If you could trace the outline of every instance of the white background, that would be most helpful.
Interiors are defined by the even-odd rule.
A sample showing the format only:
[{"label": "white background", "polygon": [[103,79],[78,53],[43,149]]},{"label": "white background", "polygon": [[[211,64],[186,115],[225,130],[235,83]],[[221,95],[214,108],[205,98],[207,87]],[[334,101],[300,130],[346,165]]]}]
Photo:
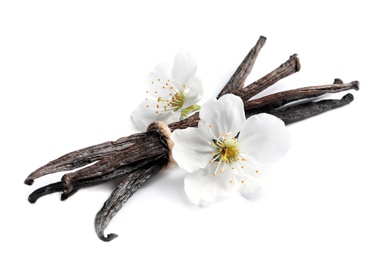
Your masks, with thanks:
[{"label": "white background", "polygon": [[[378,106],[379,90],[379,15],[374,1],[244,1],[0,1],[0,85],[1,145],[0,218],[2,226],[1,259],[295,259],[380,259],[380,191]],[[105,232],[116,232],[120,236],[110,243],[101,242],[95,234],[93,224],[94,217],[114,188],[115,183],[84,189],[65,202],[59,201],[59,193],[44,197],[35,204],[28,204],[27,195],[37,188],[60,179],[60,173],[38,179],[32,187],[22,184],[27,175],[38,167],[68,152],[91,145],[119,138],[136,132],[129,118],[130,113],[144,97],[145,77],[159,61],[172,63],[174,55],[182,50],[194,53],[198,59],[198,72],[207,88],[201,104],[218,93],[261,34],[267,37],[267,42],[260,54],[249,80],[256,80],[282,63],[293,53],[299,53],[302,68],[300,72],[279,82],[265,93],[312,85],[329,84],[338,76],[347,82],[357,80],[361,83],[361,90],[354,93],[355,101],[348,106],[290,126],[292,146],[286,157],[262,173],[262,187],[253,201],[235,196],[203,208],[191,205],[183,192],[184,172],[176,168],[161,174],[138,191],[115,217]]]}]

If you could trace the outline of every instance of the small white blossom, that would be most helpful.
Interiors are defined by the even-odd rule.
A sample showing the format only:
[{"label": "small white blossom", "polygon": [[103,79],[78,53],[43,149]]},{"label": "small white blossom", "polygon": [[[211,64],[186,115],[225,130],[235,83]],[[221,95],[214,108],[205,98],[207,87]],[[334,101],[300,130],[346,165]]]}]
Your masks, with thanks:
[{"label": "small white blossom", "polygon": [[173,69],[171,70],[169,65],[165,64],[158,64],[153,71],[148,76],[147,90],[146,88],[147,97],[131,115],[133,121],[140,131],[145,131],[148,125],[155,121],[162,121],[168,124],[179,120],[185,117],[190,113],[200,108],[196,103],[200,100],[203,95],[203,87],[200,78],[195,76],[197,66],[195,58],[191,55],[187,53],[181,52],[176,55],[174,60]]},{"label": "small white blossom", "polygon": [[290,144],[290,136],[283,121],[276,117],[265,113],[255,115],[246,120],[242,100],[234,95],[228,94],[223,96],[218,100],[214,99],[207,102],[200,111],[200,120],[197,128],[190,128],[174,131],[171,136],[174,143],[173,152],[173,157],[179,166],[188,172],[185,178],[185,191],[189,199],[196,204],[216,201],[222,194],[236,190],[246,197],[252,195],[258,185],[255,176],[257,172],[257,163],[269,163],[278,160],[288,151]]}]

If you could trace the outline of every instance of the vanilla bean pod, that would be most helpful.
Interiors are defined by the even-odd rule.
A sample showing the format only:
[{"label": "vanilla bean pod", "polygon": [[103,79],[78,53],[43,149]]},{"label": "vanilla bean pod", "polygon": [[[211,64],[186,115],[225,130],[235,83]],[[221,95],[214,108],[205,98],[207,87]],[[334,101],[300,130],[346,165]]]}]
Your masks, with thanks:
[{"label": "vanilla bean pod", "polygon": [[167,160],[165,154],[158,154],[160,155],[153,156],[148,160],[146,159],[133,163],[117,169],[107,174],[86,179],[77,180],[71,183],[73,187],[73,191],[69,193],[64,193],[64,186],[62,182],[58,182],[47,185],[37,189],[29,195],[28,200],[30,203],[34,203],[41,197],[52,193],[59,192],[63,192],[61,195],[61,200],[65,200],[72,195],[78,190],[83,188],[97,185],[106,182],[113,180],[119,179],[132,172],[144,167],[149,167],[153,164],[160,164],[162,160]]},{"label": "vanilla bean pod", "polygon": [[161,144],[161,140],[152,135],[148,135],[147,138],[143,139],[142,138],[143,142],[138,142],[131,146],[125,149],[119,151],[115,151],[112,156],[108,156],[100,159],[99,161],[92,165],[72,173],[65,174],[61,180],[64,185],[64,189],[65,193],[69,193],[73,190],[72,183],[77,181],[104,175],[108,174],[121,167],[135,162],[141,160],[148,158],[150,159],[154,156],[162,154],[162,149],[158,149]]},{"label": "vanilla bean pod", "polygon": [[244,87],[244,84],[246,79],[250,73],[252,69],[258,55],[261,49],[264,45],[266,41],[266,39],[264,36],[260,36],[256,44],[247,55],[241,63],[224,88],[221,91],[217,97],[217,99],[218,99],[225,94],[234,94],[240,89]]},{"label": "vanilla bean pod", "polygon": [[280,80],[284,78],[293,74],[294,73],[299,71],[301,67],[297,54],[293,54],[287,61],[274,70],[258,80],[252,83],[246,87],[240,89],[235,94],[241,97],[243,101],[246,101],[258,94],[270,86],[271,86]]},{"label": "vanilla bean pod", "polygon": [[54,160],[32,172],[26,179],[24,183],[28,185],[33,185],[34,180],[45,175],[63,171],[67,171],[75,169],[97,161],[107,155],[111,152],[122,150],[127,148],[135,143],[147,138],[147,133],[138,133],[127,137],[120,138],[116,141],[110,141],[88,147],[75,151],[69,153]]},{"label": "vanilla bean pod", "polygon": [[121,181],[117,187],[112,193],[108,200],[104,204],[101,210],[97,214],[95,220],[95,229],[98,236],[101,240],[106,241],[110,241],[118,236],[113,233],[104,236],[104,231],[108,225],[111,220],[133,194],[133,193],[152,177],[158,173],[163,167],[164,161],[163,164],[154,164],[146,169],[140,169],[127,176],[123,181]]},{"label": "vanilla bean pod", "polygon": [[[151,164],[162,164],[162,160],[168,162],[169,156],[168,154],[167,141],[162,139],[161,135],[158,134],[157,129],[152,126],[145,134],[145,138],[138,138],[138,143],[135,139],[136,143],[127,150],[122,150],[110,151],[101,161],[83,169],[63,175],[61,182],[45,186],[33,192],[29,197],[29,201],[33,203],[42,196],[55,192],[63,191],[62,200],[66,199],[76,191],[81,188],[98,184],[114,179],[118,178]],[[86,148],[81,150],[87,151]]]},{"label": "vanilla bean pod", "polygon": [[[168,146],[168,140],[153,127],[146,132],[122,138],[114,142],[108,142],[71,152],[53,161],[38,169],[28,176],[24,183],[31,185],[35,179],[54,172],[73,170],[91,163],[95,163],[82,169],[63,175],[61,182],[51,184],[34,191],[28,198],[32,203],[42,196],[55,192],[63,192],[60,199],[65,200],[81,188],[99,184],[113,179],[122,179],[118,186],[96,216],[95,225],[96,232],[100,239],[109,241],[116,237],[115,233],[104,236],[104,231],[114,215],[119,211],[122,206],[140,186],[168,165],[170,156],[170,150]],[[345,84],[338,79],[331,85],[304,88],[281,92],[259,99],[247,101],[281,79],[290,75],[300,70],[300,63],[297,55],[292,55],[287,61],[271,72],[244,88],[245,80],[251,71],[259,52],[265,43],[266,37],[260,37],[255,46],[248,54],[229,81],[217,97],[230,93],[238,95],[244,100],[247,117],[262,112],[270,113],[279,117],[287,124],[295,122],[347,104],[353,100],[351,93],[339,100],[324,100],[312,103],[311,98],[327,93],[333,93],[358,88],[358,81]],[[183,120],[168,125],[170,131],[197,126],[199,119],[199,112]],[[294,105],[289,107],[282,107],[287,103],[303,99],[308,103]]]},{"label": "vanilla bean pod", "polygon": [[287,108],[283,110],[274,110],[269,113],[278,117],[284,121],[288,125],[292,123],[300,121],[320,114],[331,110],[337,108],[347,105],[352,102],[354,98],[352,94],[347,94],[340,99],[323,100],[315,102],[310,102]]},{"label": "vanilla bean pod", "polygon": [[305,87],[276,93],[265,96],[261,98],[248,101],[244,103],[244,107],[246,114],[257,114],[262,112],[266,112],[270,113],[271,110],[278,108],[282,106],[291,102],[306,99],[312,98],[320,96],[324,94],[332,93],[336,93],[349,90],[359,90],[359,82],[355,81],[345,84],[339,79],[335,79],[333,84],[318,86]]},{"label": "vanilla bean pod", "polygon": [[116,234],[110,234],[104,237],[104,231],[111,220],[133,194],[139,188],[148,180],[164,168],[168,167],[172,163],[171,152],[174,143],[170,139],[170,130],[163,122],[155,122],[148,125],[147,133],[151,136],[155,137],[160,141],[162,153],[164,156],[160,161],[140,168],[128,175],[122,180],[106,202],[104,204],[102,208],[97,214],[95,220],[95,229],[99,238],[104,241],[110,241],[116,237]]}]

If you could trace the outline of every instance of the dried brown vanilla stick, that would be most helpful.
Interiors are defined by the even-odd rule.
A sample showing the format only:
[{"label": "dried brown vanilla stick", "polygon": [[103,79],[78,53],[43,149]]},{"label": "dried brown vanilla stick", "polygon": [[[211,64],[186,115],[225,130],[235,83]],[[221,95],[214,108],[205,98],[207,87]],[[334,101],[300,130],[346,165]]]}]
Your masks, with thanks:
[{"label": "dried brown vanilla stick", "polygon": [[258,55],[261,49],[264,45],[266,41],[266,37],[260,36],[256,44],[247,55],[235,72],[226,85],[221,91],[217,97],[218,98],[219,98],[224,95],[230,93],[230,94],[234,94],[236,90],[238,90],[244,87],[244,84],[246,79],[250,73],[252,69]]},{"label": "dried brown vanilla stick", "polygon": [[283,110],[275,110],[269,113],[282,119],[287,125],[296,122],[315,116],[333,109],[341,107],[348,104],[352,102],[354,98],[352,94],[347,94],[340,99],[336,100],[337,99],[331,99],[323,100],[316,102],[310,102],[295,106],[289,107]]},{"label": "dried brown vanilla stick", "polygon": [[[152,124],[146,132],[124,137],[112,142],[107,142],[78,150],[67,154],[43,166],[30,174],[24,182],[29,185],[33,184],[34,180],[45,175],[62,171],[75,170],[64,175],[60,181],[37,189],[29,196],[29,201],[33,203],[42,196],[55,192],[62,192],[61,200],[66,199],[80,189],[120,178],[119,184],[96,216],[95,223],[95,229],[99,238],[105,241],[109,241],[115,238],[116,234],[104,235],[104,231],[113,217],[138,188],[168,165],[171,160],[171,148],[169,133],[174,130],[197,126],[199,121],[199,112],[191,116],[181,121],[170,124],[162,131],[163,127],[156,123]],[[340,80],[335,80],[334,84],[301,88],[276,93],[257,99],[253,99],[255,95],[282,79],[300,70],[300,63],[297,55],[292,55],[289,59],[267,75],[245,87],[245,81],[251,70],[261,49],[266,41],[266,37],[260,37],[256,44],[248,54],[226,85],[221,91],[217,98],[229,93],[240,96],[243,100],[247,117],[263,112],[275,115],[280,118],[287,124],[299,121],[350,103],[353,99],[353,94],[347,94],[341,99],[326,99],[315,102],[314,98],[325,94],[351,90],[358,90],[359,82],[355,81],[345,84]],[[76,169],[92,163],[92,165],[75,171]],[[303,101],[297,104],[293,101]]]},{"label": "dried brown vanilla stick", "polygon": [[308,99],[320,96],[324,94],[340,92],[350,90],[359,90],[359,82],[355,81],[345,84],[339,79],[335,79],[334,84],[319,86],[314,86],[301,88],[272,94],[266,96],[261,98],[252,100],[245,102],[245,112],[251,115],[263,112],[269,113],[275,109],[279,108],[291,102],[292,102],[304,99]]},{"label": "dried brown vanilla stick", "polygon": [[245,101],[246,101],[253,97],[278,81],[299,71],[301,67],[297,54],[294,54],[284,63],[277,68],[260,79],[252,83],[246,87],[237,89],[234,94],[239,96]]}]

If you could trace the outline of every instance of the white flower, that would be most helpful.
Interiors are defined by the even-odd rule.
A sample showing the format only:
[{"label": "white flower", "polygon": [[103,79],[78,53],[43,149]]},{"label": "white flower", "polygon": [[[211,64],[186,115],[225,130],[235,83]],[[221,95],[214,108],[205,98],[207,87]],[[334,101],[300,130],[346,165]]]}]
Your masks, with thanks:
[{"label": "white flower", "polygon": [[238,191],[245,196],[251,196],[257,185],[255,178],[257,171],[255,167],[256,163],[269,163],[278,160],[288,151],[290,144],[290,136],[283,121],[274,116],[264,113],[253,116],[246,120],[242,100],[236,96],[229,94],[222,96],[219,100],[213,99],[204,104],[200,112],[200,120],[197,128],[189,128],[182,130],[175,130],[171,135],[174,145],[172,153],[177,164],[188,173],[185,178],[185,191],[189,199],[196,204],[216,201],[221,194],[233,191]]},{"label": "white flower", "polygon": [[146,92],[148,96],[131,115],[132,120],[140,130],[145,131],[148,125],[155,121],[162,121],[168,124],[177,121],[186,116],[190,113],[201,108],[195,104],[200,100],[203,95],[203,87],[200,78],[195,76],[197,66],[195,58],[190,54],[181,52],[176,55],[174,60],[173,69],[171,70],[169,65],[165,64],[158,64],[153,71],[148,76],[148,82]]}]

